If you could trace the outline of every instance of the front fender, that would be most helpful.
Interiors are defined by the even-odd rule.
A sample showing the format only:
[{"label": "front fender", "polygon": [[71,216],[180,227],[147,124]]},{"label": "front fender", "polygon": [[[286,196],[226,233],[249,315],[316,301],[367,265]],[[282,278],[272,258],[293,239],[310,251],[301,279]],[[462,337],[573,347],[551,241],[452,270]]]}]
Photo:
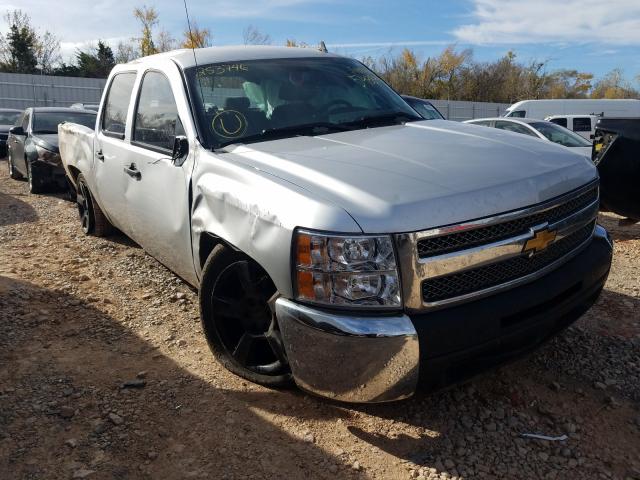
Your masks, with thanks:
[{"label": "front fender", "polygon": [[260,170],[233,162],[233,154],[228,153],[216,154],[200,149],[192,178],[193,197],[192,210],[192,244],[197,275],[201,278],[205,253],[200,253],[201,237],[205,234],[211,234],[238,249],[256,261],[270,276],[281,295],[292,298],[291,270],[291,243],[293,232],[297,227],[352,233],[361,233],[359,226],[343,209],[318,198],[314,198],[309,191],[289,182]]}]

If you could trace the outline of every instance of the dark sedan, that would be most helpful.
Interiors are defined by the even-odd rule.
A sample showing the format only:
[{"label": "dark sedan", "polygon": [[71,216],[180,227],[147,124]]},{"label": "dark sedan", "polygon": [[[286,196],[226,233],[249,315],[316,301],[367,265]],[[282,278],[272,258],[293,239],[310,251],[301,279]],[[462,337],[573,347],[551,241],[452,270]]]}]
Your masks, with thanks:
[{"label": "dark sedan", "polygon": [[58,145],[58,124],[65,122],[71,122],[81,124],[91,128],[95,127],[96,113],[92,111],[67,108],[57,108],[38,107],[26,109],[13,128],[9,129],[9,136],[7,141],[9,170],[12,179],[28,178],[30,193],[39,193],[51,185],[66,185],[65,174],[61,162]]},{"label": "dark sedan", "polygon": [[402,97],[420,116],[426,120],[444,120],[444,117],[439,111],[430,101],[420,98],[406,95],[402,95]]},{"label": "dark sedan", "polygon": [[7,139],[9,130],[15,125],[23,110],[3,108],[0,111],[0,159],[7,157]]}]

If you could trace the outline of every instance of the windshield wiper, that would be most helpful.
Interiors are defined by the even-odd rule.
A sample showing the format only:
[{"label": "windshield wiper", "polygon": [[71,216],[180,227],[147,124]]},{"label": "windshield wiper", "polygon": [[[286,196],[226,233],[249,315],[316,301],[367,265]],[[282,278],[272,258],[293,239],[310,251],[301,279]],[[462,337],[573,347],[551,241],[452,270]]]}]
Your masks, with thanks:
[{"label": "windshield wiper", "polygon": [[417,121],[423,119],[417,115],[414,115],[406,112],[398,111],[378,115],[362,117],[353,121],[344,124],[355,127],[368,127],[373,125],[396,124],[402,124],[408,121]]},{"label": "windshield wiper", "polygon": [[352,126],[345,124],[339,124],[328,122],[316,122],[313,123],[276,128],[266,129],[257,134],[241,137],[218,144],[214,149],[219,149],[232,144],[243,144],[256,142],[290,137],[295,136],[306,136],[321,135],[338,132],[353,130]]}]

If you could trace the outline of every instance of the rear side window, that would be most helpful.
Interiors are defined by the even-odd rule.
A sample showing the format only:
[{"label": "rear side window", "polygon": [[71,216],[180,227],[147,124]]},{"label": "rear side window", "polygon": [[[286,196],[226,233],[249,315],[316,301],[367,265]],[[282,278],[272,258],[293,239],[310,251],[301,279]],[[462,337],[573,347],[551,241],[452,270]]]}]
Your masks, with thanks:
[{"label": "rear side window", "polygon": [[548,120],[551,122],[561,126],[567,128],[567,119],[565,118],[555,118]]},{"label": "rear side window", "polygon": [[496,121],[495,128],[532,136],[537,137],[537,135],[528,128],[520,124],[512,122],[500,121]]},{"label": "rear side window", "polygon": [[507,116],[508,117],[524,118],[526,115],[526,111],[524,110],[517,110],[509,113]]},{"label": "rear side window", "polygon": [[573,119],[573,131],[578,132],[591,132],[591,118],[587,117],[577,117]]},{"label": "rear side window", "polygon": [[102,129],[105,134],[119,138],[124,138],[126,123],[127,113],[136,77],[136,73],[123,73],[115,75],[110,86],[105,103],[102,121]]},{"label": "rear side window", "polygon": [[136,111],[133,137],[134,141],[154,148],[171,151],[174,145],[174,140],[177,135],[184,135],[184,131],[178,116],[177,107],[169,81],[162,73],[151,71],[144,75],[141,87]]}]

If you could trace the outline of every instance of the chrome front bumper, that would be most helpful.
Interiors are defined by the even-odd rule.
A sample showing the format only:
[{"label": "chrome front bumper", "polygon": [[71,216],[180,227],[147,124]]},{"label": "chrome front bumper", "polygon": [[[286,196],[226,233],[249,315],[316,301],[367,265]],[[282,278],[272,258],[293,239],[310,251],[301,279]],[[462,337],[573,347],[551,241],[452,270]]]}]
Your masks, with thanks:
[{"label": "chrome front bumper", "polygon": [[294,379],[300,388],[315,394],[341,401],[359,403],[369,403],[395,401],[409,397],[416,391],[419,375],[419,354],[418,335],[409,317],[403,314],[388,316],[355,316],[346,314],[330,313],[301,305],[280,297],[276,302],[276,314]]}]

